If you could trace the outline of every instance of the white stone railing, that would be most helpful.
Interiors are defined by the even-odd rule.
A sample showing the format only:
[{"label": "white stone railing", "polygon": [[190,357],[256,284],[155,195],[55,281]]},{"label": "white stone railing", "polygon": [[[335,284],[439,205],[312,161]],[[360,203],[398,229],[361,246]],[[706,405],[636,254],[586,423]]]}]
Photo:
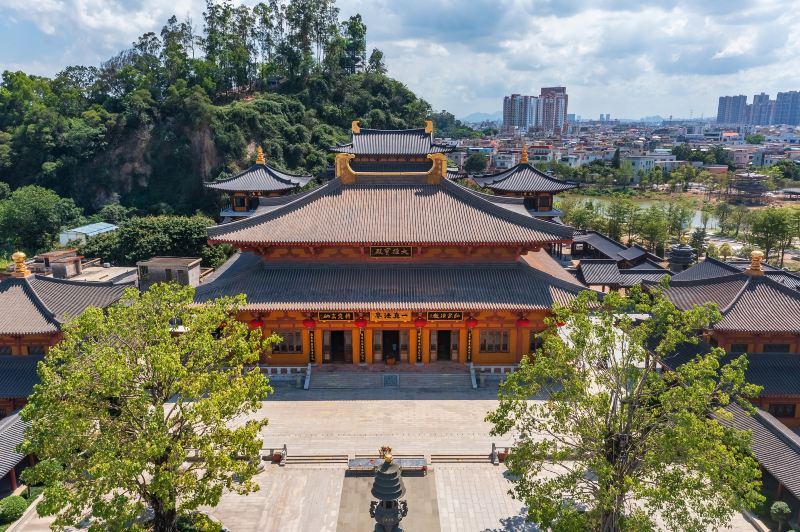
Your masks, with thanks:
[{"label": "white stone railing", "polygon": [[279,366],[259,365],[259,369],[271,380],[279,381],[296,380],[299,388],[302,382],[303,389],[308,390],[310,385],[311,369],[311,364],[304,366]]}]

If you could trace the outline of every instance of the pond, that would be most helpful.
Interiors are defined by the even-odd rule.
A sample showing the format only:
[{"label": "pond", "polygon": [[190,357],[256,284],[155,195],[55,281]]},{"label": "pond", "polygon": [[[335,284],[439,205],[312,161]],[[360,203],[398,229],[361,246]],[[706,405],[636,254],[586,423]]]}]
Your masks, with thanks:
[{"label": "pond", "polygon": [[[577,194],[569,194],[568,197],[576,199],[582,202],[586,202],[590,201],[595,205],[602,205],[605,209],[611,202],[610,198],[599,196],[588,196]],[[642,209],[646,209],[655,204],[668,205],[670,202],[662,200],[642,199],[635,198],[629,198],[639,205]],[[702,227],[702,217],[700,209],[695,209],[691,224],[692,228]],[[711,216],[707,225],[707,229],[709,232],[717,228],[717,217]]]}]

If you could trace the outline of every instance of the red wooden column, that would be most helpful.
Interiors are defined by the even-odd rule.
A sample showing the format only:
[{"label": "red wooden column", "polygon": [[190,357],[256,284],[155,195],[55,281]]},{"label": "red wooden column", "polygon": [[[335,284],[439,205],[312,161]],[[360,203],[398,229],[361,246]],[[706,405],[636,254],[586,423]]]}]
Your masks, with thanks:
[{"label": "red wooden column", "polygon": [[17,466],[15,466],[10,469],[9,473],[11,486],[11,490],[12,492],[16,490],[18,486],[17,483],[16,472],[15,467]]}]

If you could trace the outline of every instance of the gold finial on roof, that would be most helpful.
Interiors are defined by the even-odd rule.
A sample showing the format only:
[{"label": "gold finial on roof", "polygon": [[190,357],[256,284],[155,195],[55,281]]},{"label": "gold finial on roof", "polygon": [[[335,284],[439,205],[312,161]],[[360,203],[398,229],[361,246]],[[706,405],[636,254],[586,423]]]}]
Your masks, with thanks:
[{"label": "gold finial on roof", "polygon": [[261,146],[256,147],[256,155],[257,155],[255,163],[261,165],[265,165],[266,163],[263,150]]},{"label": "gold finial on roof", "polygon": [[391,453],[386,453],[384,456],[384,461],[387,463],[392,463],[393,459],[393,457]]},{"label": "gold finial on roof", "polygon": [[360,126],[360,121],[358,120],[353,120],[351,124],[351,129],[353,134],[359,134],[361,129]]},{"label": "gold finial on roof", "polygon": [[528,164],[529,162],[528,151],[527,146],[523,141],[522,148],[520,162],[522,164]]},{"label": "gold finial on roof", "polygon": [[26,257],[27,259],[25,252],[18,251],[12,254],[12,259],[15,263],[15,269],[13,275],[15,277],[25,277],[31,274],[25,263]]},{"label": "gold finial on roof", "polygon": [[425,125],[424,132],[427,134],[432,134],[433,130],[433,124],[432,120],[426,120]]},{"label": "gold finial on roof", "polygon": [[762,274],[763,270],[761,264],[762,259],[763,261],[764,253],[758,250],[751,251],[751,264],[747,271],[748,273],[758,275]]}]

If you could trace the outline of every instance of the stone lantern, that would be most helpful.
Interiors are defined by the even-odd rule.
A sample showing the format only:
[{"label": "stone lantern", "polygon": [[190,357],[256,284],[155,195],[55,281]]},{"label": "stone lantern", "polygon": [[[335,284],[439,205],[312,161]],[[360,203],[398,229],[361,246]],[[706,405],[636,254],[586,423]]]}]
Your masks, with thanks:
[{"label": "stone lantern", "polygon": [[370,514],[376,521],[375,532],[403,532],[398,523],[408,514],[407,502],[399,499],[405,494],[405,489],[401,475],[401,467],[393,462],[390,448],[383,454],[384,462],[376,472],[373,486],[371,490],[372,495],[379,500],[371,502]]}]

